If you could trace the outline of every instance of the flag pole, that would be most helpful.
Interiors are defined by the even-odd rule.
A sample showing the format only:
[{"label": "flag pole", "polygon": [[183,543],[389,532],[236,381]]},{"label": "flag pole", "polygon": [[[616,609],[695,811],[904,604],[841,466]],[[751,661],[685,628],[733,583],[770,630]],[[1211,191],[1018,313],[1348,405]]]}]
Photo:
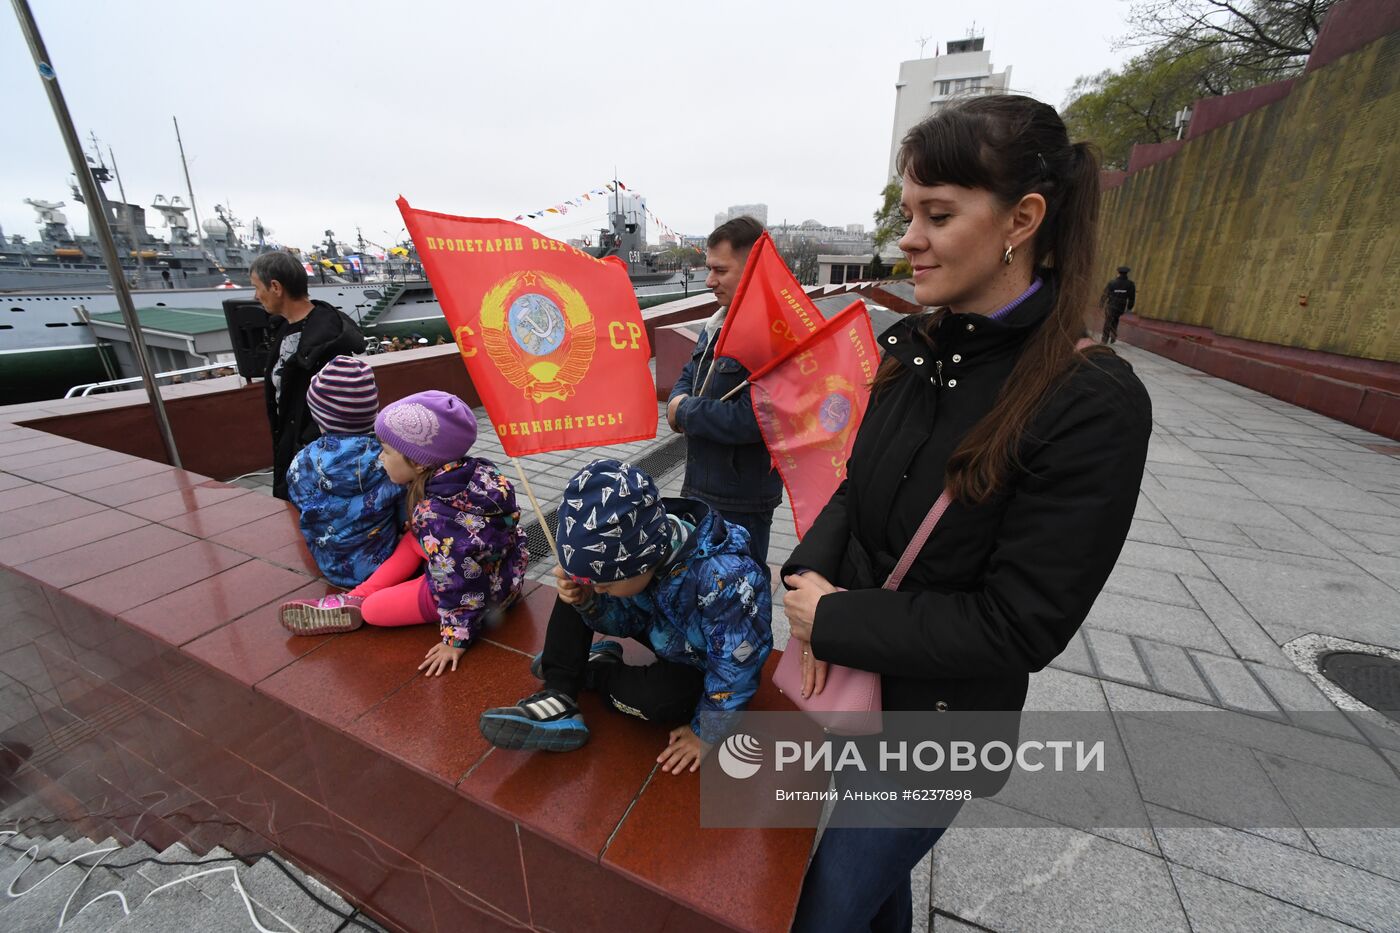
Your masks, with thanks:
[{"label": "flag pole", "polygon": [[750,384],[750,380],[746,379],[732,389],[721,398],[720,401],[727,401],[736,395]]},{"label": "flag pole", "polygon": [[13,7],[51,106],[90,216],[90,233],[98,240],[112,283],[114,296],[131,340],[133,357],[149,400],[156,425],[169,464],[179,468],[182,464],[155,377],[155,371],[119,256],[105,207],[106,199],[87,163],[54,69],[27,0],[12,0]]},{"label": "flag pole", "polygon": [[538,519],[539,525],[556,560],[559,561],[557,545],[554,538],[548,527],[545,515],[534,493],[519,458],[513,457],[511,459],[515,466],[523,487]]}]

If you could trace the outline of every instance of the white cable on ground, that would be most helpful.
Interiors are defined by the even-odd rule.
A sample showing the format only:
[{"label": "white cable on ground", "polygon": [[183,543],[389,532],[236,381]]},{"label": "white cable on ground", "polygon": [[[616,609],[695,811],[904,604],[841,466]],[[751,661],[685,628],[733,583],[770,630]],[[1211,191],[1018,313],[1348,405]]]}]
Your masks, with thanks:
[{"label": "white cable on ground", "polygon": [[[9,898],[16,899],[26,896],[41,887],[62,870],[94,855],[102,855],[87,870],[68,896],[60,913],[56,930],[60,930],[68,920],[68,910],[77,894],[106,856],[123,848],[119,846],[98,847],[67,860],[51,871],[32,886],[17,892],[15,886],[27,871],[38,862],[40,846],[34,843],[19,856],[17,863],[23,866],[7,886],[6,893]],[[232,885],[239,895],[254,929],[259,933],[300,933],[294,926],[284,930],[273,930],[262,925],[256,914],[251,897],[243,886],[236,867],[232,865],[223,865],[189,874],[155,887],[144,896],[136,908],[138,910],[159,891],[219,873],[232,874]],[[131,916],[132,910],[124,894],[120,890],[110,889],[90,899],[74,913],[74,917],[80,916],[86,909],[104,898],[116,897],[125,916]],[[0,837],[19,835],[16,830],[0,831]],[[165,864],[156,859],[147,859],[154,864]]]}]

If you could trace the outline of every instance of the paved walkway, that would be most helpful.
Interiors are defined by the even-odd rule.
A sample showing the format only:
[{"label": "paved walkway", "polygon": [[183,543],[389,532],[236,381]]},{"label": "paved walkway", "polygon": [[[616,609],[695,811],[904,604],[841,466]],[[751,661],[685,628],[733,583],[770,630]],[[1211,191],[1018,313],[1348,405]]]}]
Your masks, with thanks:
[{"label": "paved walkway", "polygon": [[[1221,750],[1203,781],[1229,780],[1246,800],[1280,794],[1280,768],[1316,768],[1339,800],[1378,800],[1389,813],[1400,813],[1400,731],[1380,723],[1339,724],[1338,703],[1356,705],[1309,674],[1313,656],[1330,646],[1360,645],[1400,651],[1400,445],[1130,347],[1122,347],[1154,399],[1155,429],[1135,521],[1121,559],[1080,634],[1051,666],[1033,677],[1028,709],[1215,711],[1258,732],[1248,744]],[[1152,828],[1082,832],[1045,821],[1035,829],[952,828],[916,875],[916,901],[930,904],[930,928],[941,933],[968,930],[1400,930],[1400,829],[1224,828],[1232,814],[1210,811],[1211,804],[1153,799],[1146,762],[1129,754]],[[568,451],[525,459],[543,509],[554,508],[567,478],[600,451]],[[797,541],[786,504],[775,517],[770,563],[780,565]],[[658,439],[607,451],[637,461],[672,440],[663,419]],[[657,475],[665,495],[679,494],[679,467]],[[516,478],[493,437],[477,446]],[[789,637],[779,602],[773,620],[778,647]],[[1001,802],[975,804],[994,816]],[[1323,710],[1336,718],[1308,719]]]}]

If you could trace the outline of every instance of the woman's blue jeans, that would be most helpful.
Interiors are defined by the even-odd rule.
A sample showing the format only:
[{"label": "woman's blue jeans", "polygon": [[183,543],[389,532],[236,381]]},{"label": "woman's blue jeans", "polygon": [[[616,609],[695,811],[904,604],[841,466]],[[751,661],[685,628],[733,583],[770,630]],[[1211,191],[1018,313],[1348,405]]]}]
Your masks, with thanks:
[{"label": "woman's blue jeans", "polygon": [[868,930],[874,933],[908,933],[912,926],[913,908],[910,873],[944,833],[945,828],[852,828],[830,827],[824,833],[805,878],[792,929],[796,933],[851,933]]}]

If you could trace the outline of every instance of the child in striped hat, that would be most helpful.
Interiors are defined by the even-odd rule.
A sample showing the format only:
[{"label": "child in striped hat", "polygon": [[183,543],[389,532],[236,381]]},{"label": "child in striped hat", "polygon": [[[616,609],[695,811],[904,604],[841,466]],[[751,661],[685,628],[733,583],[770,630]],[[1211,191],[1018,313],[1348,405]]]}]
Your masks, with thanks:
[{"label": "child in striped hat", "polygon": [[323,435],[297,453],[287,473],[289,499],[300,511],[301,529],[310,551],[326,579],[342,588],[358,586],[392,554],[398,542],[398,511],[404,488],[391,480],[380,460],[381,444],[373,433],[379,398],[372,369],[361,359],[343,355],[334,357],[311,380],[306,396],[307,405]]},{"label": "child in striped hat", "polygon": [[459,396],[429,389],[386,405],[374,420],[374,429],[383,447],[382,462],[390,478],[406,486],[407,532],[387,560],[355,590],[317,600],[292,600],[281,605],[281,624],[294,634],[311,635],[350,631],[364,625],[393,627],[437,622],[440,636],[418,666],[428,676],[437,676],[448,669],[455,670],[467,647],[520,596],[529,554],[512,485],[489,459],[470,455],[479,428],[471,408]]}]

